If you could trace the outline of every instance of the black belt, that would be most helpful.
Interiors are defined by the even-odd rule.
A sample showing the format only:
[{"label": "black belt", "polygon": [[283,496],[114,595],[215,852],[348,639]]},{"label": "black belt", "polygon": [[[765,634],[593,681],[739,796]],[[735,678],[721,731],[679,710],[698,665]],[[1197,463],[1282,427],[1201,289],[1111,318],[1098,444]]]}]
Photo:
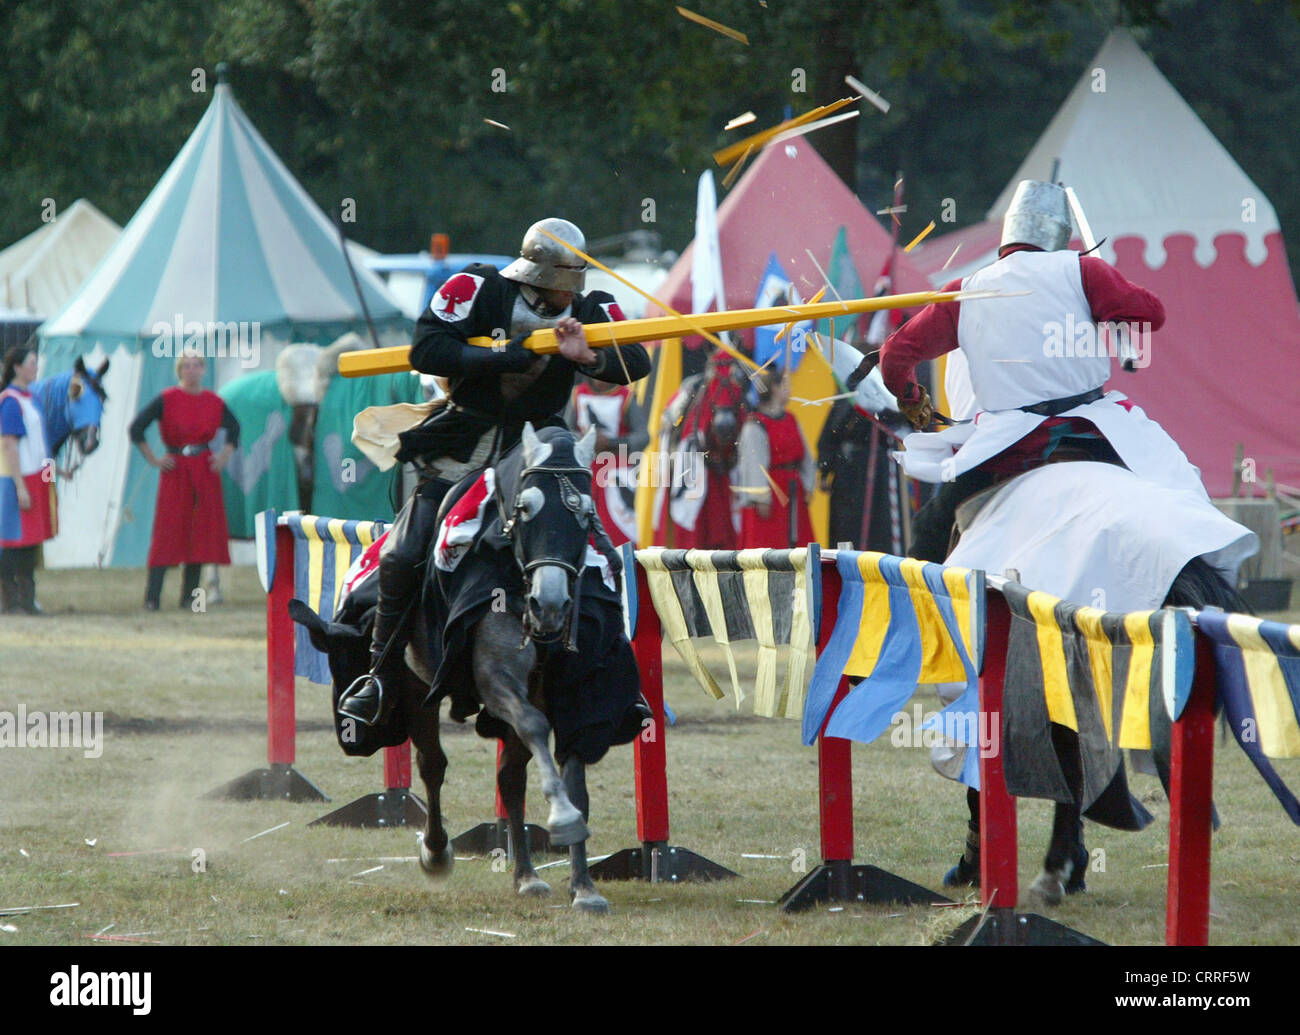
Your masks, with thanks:
[{"label": "black belt", "polygon": [[1030,406],[1018,407],[1022,411],[1046,417],[1053,417],[1079,406],[1087,404],[1101,399],[1104,394],[1103,389],[1099,387],[1076,395],[1047,401]]},{"label": "black belt", "polygon": [[196,456],[208,451],[208,447],[205,443],[204,444],[188,445],[181,447],[167,447],[167,453],[173,455]]}]

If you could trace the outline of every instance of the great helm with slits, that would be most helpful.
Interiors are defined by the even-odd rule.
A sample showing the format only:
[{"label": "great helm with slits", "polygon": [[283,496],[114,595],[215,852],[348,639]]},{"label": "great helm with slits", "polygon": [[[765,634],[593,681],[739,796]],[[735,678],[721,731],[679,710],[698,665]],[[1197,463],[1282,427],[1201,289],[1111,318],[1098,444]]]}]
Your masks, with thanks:
[{"label": "great helm with slits", "polygon": [[1004,220],[1000,251],[1011,245],[1020,244],[1033,245],[1046,251],[1062,250],[1068,246],[1072,229],[1069,202],[1064,188],[1056,184],[1034,180],[1022,180],[1017,186]]},{"label": "great helm with slits", "polygon": [[519,257],[501,272],[505,278],[539,288],[577,292],[582,290],[587,267],[586,262],[572,251],[544,234],[543,230],[580,250],[585,250],[585,237],[579,228],[567,220],[556,218],[548,218],[532,225],[524,236]]}]

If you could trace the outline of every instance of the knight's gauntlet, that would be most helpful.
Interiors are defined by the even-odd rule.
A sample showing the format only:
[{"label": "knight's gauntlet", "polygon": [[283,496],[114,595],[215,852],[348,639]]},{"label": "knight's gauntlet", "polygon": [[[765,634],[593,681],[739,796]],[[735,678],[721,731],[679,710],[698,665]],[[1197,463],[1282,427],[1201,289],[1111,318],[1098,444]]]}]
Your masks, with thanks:
[{"label": "knight's gauntlet", "polygon": [[930,426],[933,421],[934,410],[928,392],[923,386],[915,383],[910,383],[899,401],[900,410],[902,414],[916,430],[924,430]]}]

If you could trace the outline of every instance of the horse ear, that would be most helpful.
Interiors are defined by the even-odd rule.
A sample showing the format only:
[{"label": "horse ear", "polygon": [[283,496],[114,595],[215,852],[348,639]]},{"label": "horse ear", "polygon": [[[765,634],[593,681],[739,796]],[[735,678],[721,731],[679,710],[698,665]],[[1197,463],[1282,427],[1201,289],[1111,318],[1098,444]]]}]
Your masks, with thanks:
[{"label": "horse ear", "polygon": [[74,369],[79,374],[87,374],[87,369],[84,362],[84,358],[81,356],[77,356],[74,365]]},{"label": "horse ear", "polygon": [[101,381],[102,379],[109,369],[110,363],[109,359],[105,358],[96,372],[95,377],[96,381]]},{"label": "horse ear", "polygon": [[534,466],[533,459],[540,450],[541,443],[531,422],[525,422],[522,433],[522,442],[526,467]]},{"label": "horse ear", "polygon": [[594,459],[595,453],[596,431],[594,424],[575,445],[574,450],[575,461],[579,467],[590,467]]}]

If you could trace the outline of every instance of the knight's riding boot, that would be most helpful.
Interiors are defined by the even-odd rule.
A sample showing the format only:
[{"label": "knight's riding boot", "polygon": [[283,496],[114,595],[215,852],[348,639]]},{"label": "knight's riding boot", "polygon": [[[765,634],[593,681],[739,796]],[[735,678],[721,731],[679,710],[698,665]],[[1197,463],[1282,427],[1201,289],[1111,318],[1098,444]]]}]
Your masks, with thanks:
[{"label": "knight's riding boot", "polygon": [[980,887],[980,836],[977,825],[969,824],[967,833],[965,849],[957,864],[946,873],[943,879],[943,886],[948,887],[966,886]]},{"label": "knight's riding boot", "polygon": [[979,804],[978,792],[968,787],[967,796],[971,817],[969,821],[964,852],[957,864],[946,873],[943,879],[943,886],[948,887],[966,886],[980,887],[980,835],[978,817]]},{"label": "knight's riding boot", "polygon": [[396,699],[396,688],[405,671],[404,651],[409,635],[409,609],[421,587],[425,569],[425,561],[435,528],[441,492],[436,498],[418,490],[400,514],[392,529],[392,548],[381,557],[378,578],[378,601],[372,635],[370,670],[342,691],[337,708],[338,712],[368,726],[380,724],[386,717]]},{"label": "knight's riding boot", "polygon": [[185,564],[183,568],[182,586],[179,607],[185,610],[191,610],[194,598],[194,593],[198,588],[201,580],[202,564]]},{"label": "knight's riding boot", "polygon": [[165,566],[151,566],[148,570],[146,591],[144,606],[147,610],[156,611],[160,608],[160,599],[164,580],[167,570]]}]

